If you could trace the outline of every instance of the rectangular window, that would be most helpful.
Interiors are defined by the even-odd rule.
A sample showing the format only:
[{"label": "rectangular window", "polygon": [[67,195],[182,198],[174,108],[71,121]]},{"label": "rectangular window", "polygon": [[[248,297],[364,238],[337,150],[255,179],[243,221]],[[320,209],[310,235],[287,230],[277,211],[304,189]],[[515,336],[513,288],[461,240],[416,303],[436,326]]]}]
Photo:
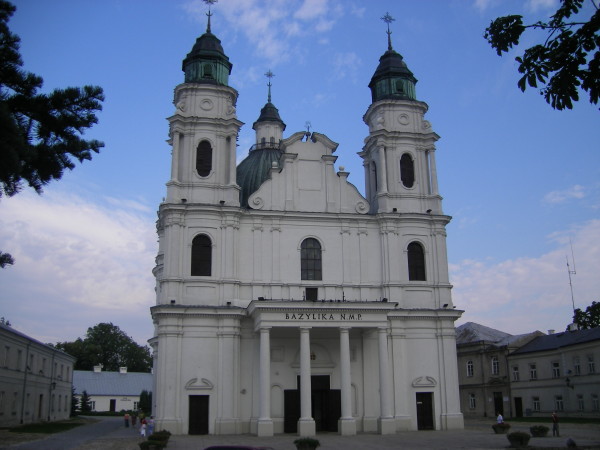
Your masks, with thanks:
[{"label": "rectangular window", "polygon": [[4,391],[0,391],[0,416],[4,414],[4,403],[5,393]]},{"label": "rectangular window", "polygon": [[69,366],[67,366],[66,377],[65,381],[71,381],[70,378],[70,370],[71,370]]},{"label": "rectangular window", "polygon": [[588,373],[592,374],[595,373],[595,366],[594,359],[593,355],[589,355],[588,358]]},{"label": "rectangular window", "polygon": [[555,396],[555,410],[558,411],[563,411],[564,409],[564,407],[562,395],[559,395]]},{"label": "rectangular window", "polygon": [[573,359],[574,375],[581,375],[581,370],[580,361],[579,357],[574,357]]},{"label": "rectangular window", "polygon": [[134,400],[133,406],[133,410],[136,411],[139,409],[139,402],[135,401]]},{"label": "rectangular window", "polygon": [[600,403],[599,398],[597,394],[592,394],[592,407],[593,411],[599,411],[600,409]]},{"label": "rectangular window", "polygon": [[5,346],[4,350],[4,356],[2,366],[6,368],[8,368],[9,360],[10,348],[9,346]]},{"label": "rectangular window", "polygon": [[27,393],[26,396],[25,408],[26,407],[25,415],[29,415],[30,413],[30,405],[31,407],[30,400],[30,393]]},{"label": "rectangular window", "polygon": [[519,367],[517,366],[513,366],[512,371],[513,377],[513,381],[519,381]]},{"label": "rectangular window", "polygon": [[95,411],[95,401],[91,401],[89,402],[91,411]]},{"label": "rectangular window", "polygon": [[308,301],[317,301],[318,299],[318,288],[311,288],[307,287],[306,289],[305,287],[305,300]]},{"label": "rectangular window", "polygon": [[467,377],[473,377],[474,373],[474,366],[473,361],[469,360],[466,367],[467,369]]},{"label": "rectangular window", "polygon": [[584,411],[584,400],[583,395],[579,394],[577,396],[578,411]]},{"label": "rectangular window", "polygon": [[469,408],[472,409],[476,409],[476,397],[474,393],[470,393],[469,396]]},{"label": "rectangular window", "polygon": [[555,378],[559,378],[560,376],[560,363],[558,362],[552,362],[552,377]]},{"label": "rectangular window", "polygon": [[531,364],[529,365],[530,375],[530,379],[533,380],[537,379],[537,371],[536,364]]},{"label": "rectangular window", "polygon": [[22,351],[23,350],[19,349],[17,351],[17,361],[16,370],[19,371],[21,370],[22,362]]},{"label": "rectangular window", "polygon": [[533,405],[533,411],[539,412],[540,410],[540,401],[539,397],[533,397],[533,402],[532,407]]},{"label": "rectangular window", "polygon": [[493,356],[492,359],[492,375],[499,375],[499,361],[497,356]]},{"label": "rectangular window", "polygon": [[35,355],[31,354],[29,356],[29,361],[28,370],[31,372],[35,371],[34,370],[34,366],[33,368],[34,362],[34,356]]},{"label": "rectangular window", "polygon": [[12,414],[15,415],[17,411],[18,397],[18,392],[14,392],[13,394],[13,398],[11,408]]}]

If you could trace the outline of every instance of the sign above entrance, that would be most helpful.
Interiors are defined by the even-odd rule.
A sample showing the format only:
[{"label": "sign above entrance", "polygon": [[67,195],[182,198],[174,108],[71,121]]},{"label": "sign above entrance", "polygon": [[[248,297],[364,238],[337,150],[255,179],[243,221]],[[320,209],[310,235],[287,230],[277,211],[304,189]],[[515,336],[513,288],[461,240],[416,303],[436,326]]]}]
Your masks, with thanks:
[{"label": "sign above entrance", "polygon": [[360,313],[345,313],[324,313],[320,312],[316,313],[296,312],[298,313],[286,313],[282,315],[284,320],[303,321],[309,322],[320,321],[361,321],[364,316]]}]

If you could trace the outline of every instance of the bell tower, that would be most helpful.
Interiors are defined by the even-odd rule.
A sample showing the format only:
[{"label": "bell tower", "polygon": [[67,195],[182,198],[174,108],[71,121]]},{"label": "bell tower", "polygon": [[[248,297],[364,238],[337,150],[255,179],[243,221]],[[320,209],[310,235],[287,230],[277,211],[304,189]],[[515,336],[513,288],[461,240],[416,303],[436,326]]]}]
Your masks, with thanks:
[{"label": "bell tower", "polygon": [[168,118],[170,125],[169,142],[172,146],[172,164],[170,180],[167,184],[167,203],[209,204],[233,206],[239,206],[239,188],[236,183],[236,143],[239,130],[243,123],[236,118],[237,91],[228,85],[228,79],[233,66],[224,52],[220,41],[211,31],[210,19],[212,14],[209,9],[206,32],[197,39],[194,46],[183,61],[182,68],[185,74],[185,82],[175,88],[174,103],[176,110],[174,115]]},{"label": "bell tower", "polygon": [[441,214],[441,198],[438,192],[435,158],[435,142],[440,138],[432,129],[430,124],[424,117],[428,107],[426,103],[417,100],[415,87],[417,80],[404,62],[403,57],[392,48],[390,24],[394,19],[387,13],[382,19],[387,23],[388,49],[380,58],[378,66],[369,84],[372,96],[372,102],[363,118],[369,129],[369,135],[365,140],[363,150],[358,154],[362,157],[365,170],[365,192],[371,206],[371,214],[398,212],[405,213],[428,213]]}]

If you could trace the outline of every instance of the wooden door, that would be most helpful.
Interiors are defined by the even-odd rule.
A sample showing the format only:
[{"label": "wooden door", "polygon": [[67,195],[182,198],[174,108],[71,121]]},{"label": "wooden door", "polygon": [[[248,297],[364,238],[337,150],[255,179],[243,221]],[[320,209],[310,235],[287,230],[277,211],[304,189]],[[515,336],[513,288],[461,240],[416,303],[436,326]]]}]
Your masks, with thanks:
[{"label": "wooden door", "polygon": [[209,430],[209,395],[189,395],[189,429],[188,433],[191,435],[199,435],[208,434]]}]

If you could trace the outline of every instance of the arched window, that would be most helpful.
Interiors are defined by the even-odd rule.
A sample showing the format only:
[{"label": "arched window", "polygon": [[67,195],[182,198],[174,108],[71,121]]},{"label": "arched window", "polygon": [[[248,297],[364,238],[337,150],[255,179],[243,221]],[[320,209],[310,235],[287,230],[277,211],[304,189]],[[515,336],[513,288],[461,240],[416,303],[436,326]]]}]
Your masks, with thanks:
[{"label": "arched window", "polygon": [[205,140],[200,142],[197,149],[196,162],[196,170],[200,176],[205,177],[209,175],[212,168],[212,147],[208,141]]},{"label": "arched window", "polygon": [[204,234],[200,234],[195,237],[192,242],[191,263],[191,276],[211,276],[212,258],[212,244],[210,238]]},{"label": "arched window", "polygon": [[426,281],[425,258],[423,247],[419,243],[415,242],[411,242],[408,246],[407,251],[409,278],[410,281]]},{"label": "arched window", "polygon": [[301,280],[322,280],[322,269],[321,246],[317,240],[313,238],[306,238],[301,245]]},{"label": "arched window", "polygon": [[203,77],[206,78],[213,78],[213,72],[212,67],[210,64],[207,64],[203,65]]},{"label": "arched window", "polygon": [[404,153],[400,160],[401,181],[405,187],[409,188],[413,187],[415,178],[414,171],[414,162],[412,158],[408,153]]}]

